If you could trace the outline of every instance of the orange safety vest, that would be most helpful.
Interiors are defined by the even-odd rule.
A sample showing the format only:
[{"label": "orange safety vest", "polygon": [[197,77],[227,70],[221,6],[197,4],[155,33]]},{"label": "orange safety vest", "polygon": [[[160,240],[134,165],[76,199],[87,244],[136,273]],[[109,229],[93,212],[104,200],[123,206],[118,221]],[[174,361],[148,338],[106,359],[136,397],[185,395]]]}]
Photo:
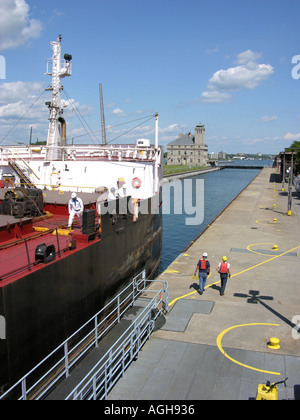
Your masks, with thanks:
[{"label": "orange safety vest", "polygon": [[201,262],[200,268],[201,270],[205,270],[206,268],[206,264],[207,260],[199,260],[200,264]]},{"label": "orange safety vest", "polygon": [[228,275],[229,271],[228,264],[226,262],[222,262],[220,266],[219,273],[227,273]]}]

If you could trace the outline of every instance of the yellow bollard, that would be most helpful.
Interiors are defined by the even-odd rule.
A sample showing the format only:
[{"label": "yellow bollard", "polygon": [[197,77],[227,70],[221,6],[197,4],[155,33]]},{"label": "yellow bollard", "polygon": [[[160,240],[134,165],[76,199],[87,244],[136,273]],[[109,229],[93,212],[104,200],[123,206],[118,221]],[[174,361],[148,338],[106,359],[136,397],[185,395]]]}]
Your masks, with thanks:
[{"label": "yellow bollard", "polygon": [[271,337],[269,342],[268,344],[268,348],[275,350],[281,349],[280,348],[280,344],[279,346],[280,341],[279,339],[275,337]]}]

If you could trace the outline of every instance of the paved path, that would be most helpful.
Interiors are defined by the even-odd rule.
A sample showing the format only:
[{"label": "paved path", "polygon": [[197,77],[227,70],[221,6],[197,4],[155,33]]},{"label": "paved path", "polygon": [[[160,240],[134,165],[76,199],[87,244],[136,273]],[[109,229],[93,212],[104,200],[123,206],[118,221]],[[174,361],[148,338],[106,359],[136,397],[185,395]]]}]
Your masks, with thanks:
[{"label": "paved path", "polygon": [[[255,397],[259,383],[282,381],[288,376],[287,388],[279,385],[279,399],[299,397],[300,383],[300,336],[294,328],[296,322],[300,323],[300,308],[299,304],[300,286],[300,197],[295,192],[292,215],[287,217],[287,194],[281,191],[281,184],[272,182],[275,178],[274,169],[263,170],[225,211],[184,254],[180,255],[159,278],[168,281],[171,310],[140,354],[138,360],[134,362],[109,395],[109,400],[165,400],[250,399]],[[192,278],[198,259],[206,251],[213,270],[204,293],[201,297],[198,292],[198,281]],[[231,265],[232,277],[229,282],[224,296],[220,296],[219,274],[214,270],[224,254]],[[280,338],[280,350],[268,349],[267,342],[274,336]]]}]

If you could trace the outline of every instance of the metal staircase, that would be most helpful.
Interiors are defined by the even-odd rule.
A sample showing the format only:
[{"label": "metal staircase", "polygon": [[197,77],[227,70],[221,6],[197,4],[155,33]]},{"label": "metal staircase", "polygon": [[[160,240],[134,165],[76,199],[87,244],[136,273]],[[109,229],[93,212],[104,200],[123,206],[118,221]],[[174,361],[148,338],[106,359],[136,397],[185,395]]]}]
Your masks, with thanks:
[{"label": "metal staircase", "polygon": [[9,163],[10,167],[14,170],[19,177],[20,179],[20,184],[28,188],[34,188],[35,186],[30,178],[29,173],[30,172],[26,169],[24,169],[14,160],[10,160]]}]

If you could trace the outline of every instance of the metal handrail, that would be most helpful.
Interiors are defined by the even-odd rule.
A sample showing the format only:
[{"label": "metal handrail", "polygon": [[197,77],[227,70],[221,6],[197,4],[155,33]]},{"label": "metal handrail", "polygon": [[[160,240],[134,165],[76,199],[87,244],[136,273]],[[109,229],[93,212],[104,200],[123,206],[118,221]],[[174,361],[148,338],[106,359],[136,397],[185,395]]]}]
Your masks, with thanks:
[{"label": "metal handrail", "polygon": [[[11,398],[20,400],[37,399],[42,399],[56,384],[61,379],[69,376],[72,368],[92,347],[98,347],[99,340],[116,324],[120,322],[121,318],[128,309],[145,290],[140,288],[140,284],[153,283],[158,281],[146,280],[145,270],[134,278],[133,281],[89,320],[67,339],[56,348],[29,372],[18,381],[0,397],[0,400]],[[160,281],[164,285],[158,292],[160,299],[159,306],[168,312],[168,299],[162,300],[162,293],[168,294],[166,283]],[[39,378],[32,381],[31,377],[35,375],[37,371],[41,369],[43,365],[48,365],[51,358],[55,358],[55,361],[49,369],[44,368],[44,372]],[[75,345],[72,340],[90,324],[90,328]],[[41,384],[47,382],[41,391]],[[109,325],[105,326],[108,320],[110,321]],[[113,309],[109,310],[112,305],[114,305]]]},{"label": "metal handrail", "polygon": [[25,168],[20,167],[20,169],[24,169],[29,176],[31,176],[31,172],[37,179],[40,179],[38,175],[37,175],[23,158],[23,157],[18,154],[17,157],[14,151],[10,149],[6,149],[11,153],[12,157],[13,158],[10,158],[12,161],[18,164],[17,162],[20,161],[25,165]]},{"label": "metal handrail", "polygon": [[104,157],[118,159],[147,161],[148,160],[154,161],[156,149],[154,145],[147,146],[125,145],[79,145],[55,146],[35,146],[33,145],[9,147],[3,146],[1,148],[1,156],[2,164],[5,159],[9,159],[11,154],[14,157],[17,153],[18,159],[22,159],[25,163],[25,159],[32,159],[41,158],[45,159],[47,151],[54,149],[66,153],[66,158],[62,159],[65,161],[76,160],[82,158],[93,157],[94,155],[98,158]]},{"label": "metal handrail", "polygon": [[157,313],[156,310],[162,303],[161,296],[161,291],[157,291],[155,296],[149,302],[147,306],[131,325],[113,345],[93,368],[69,394],[66,398],[66,400],[106,399],[109,392],[120,378],[131,363],[135,358],[144,344],[149,338],[154,328],[155,320],[161,312],[161,308]]},{"label": "metal handrail", "polygon": [[[46,231],[33,234],[29,237],[17,239],[10,243],[0,246],[0,251],[16,245],[20,245],[24,244],[25,250],[20,254],[26,253],[27,257],[27,264],[23,265],[24,266],[15,267],[11,270],[6,272],[0,273],[0,282],[7,280],[11,277],[19,273],[26,271],[31,271],[31,269],[42,262],[33,260],[32,261],[31,255],[34,259],[34,254],[36,247],[34,244],[34,248],[29,249],[28,243],[30,241],[56,232],[55,238],[51,241],[46,243],[49,245],[53,244],[57,247],[57,251],[56,249],[54,254],[60,257],[62,253],[69,251],[69,248],[66,246],[61,249],[58,237],[58,229],[62,226],[58,226],[51,229],[50,228]],[[14,258],[17,257],[15,253]],[[2,260],[5,261],[5,259]]]}]

